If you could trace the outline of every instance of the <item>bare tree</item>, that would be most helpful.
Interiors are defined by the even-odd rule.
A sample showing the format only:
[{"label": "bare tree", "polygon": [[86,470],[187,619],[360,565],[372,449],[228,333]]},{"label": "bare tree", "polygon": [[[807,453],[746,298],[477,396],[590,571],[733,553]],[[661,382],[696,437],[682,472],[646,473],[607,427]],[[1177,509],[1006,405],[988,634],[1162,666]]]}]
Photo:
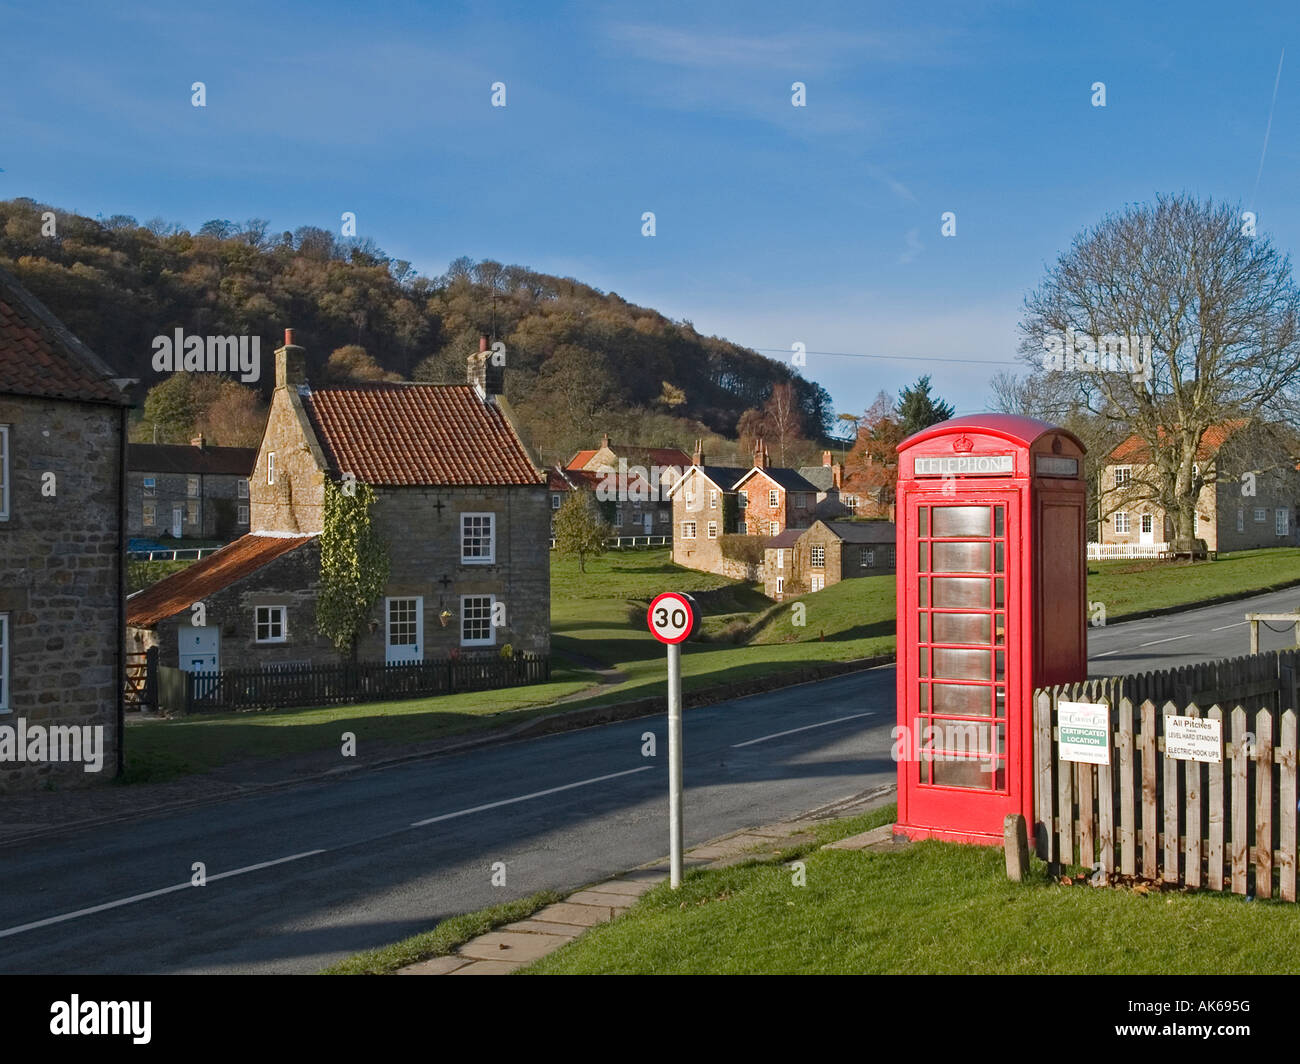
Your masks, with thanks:
[{"label": "bare tree", "polygon": [[786,465],[786,450],[803,436],[803,418],[793,386],[790,382],[782,382],[775,385],[763,411],[767,428],[776,439],[781,467]]},{"label": "bare tree", "polygon": [[1149,477],[1141,487],[1173,518],[1176,539],[1192,539],[1196,502],[1203,487],[1219,477],[1218,463],[1197,462],[1209,429],[1243,417],[1282,417],[1296,409],[1296,375],[1300,368],[1300,298],[1292,279],[1289,259],[1243,225],[1238,208],[1177,196],[1161,196],[1153,205],[1133,206],[1080,234],[1025,303],[1022,350],[1030,363],[1047,369],[1049,378],[1063,377],[1079,408],[1126,435],[1131,431],[1141,439]]}]

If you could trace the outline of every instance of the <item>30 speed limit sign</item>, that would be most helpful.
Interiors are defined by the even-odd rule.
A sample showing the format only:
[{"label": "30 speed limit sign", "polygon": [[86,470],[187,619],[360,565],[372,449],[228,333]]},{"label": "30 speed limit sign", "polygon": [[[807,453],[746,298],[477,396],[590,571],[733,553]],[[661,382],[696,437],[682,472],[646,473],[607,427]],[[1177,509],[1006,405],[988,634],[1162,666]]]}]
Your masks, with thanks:
[{"label": "30 speed limit sign", "polygon": [[647,617],[647,623],[650,631],[659,642],[670,645],[680,644],[696,632],[699,624],[699,615],[693,599],[689,596],[681,593],[667,592],[657,596],[650,605]]}]

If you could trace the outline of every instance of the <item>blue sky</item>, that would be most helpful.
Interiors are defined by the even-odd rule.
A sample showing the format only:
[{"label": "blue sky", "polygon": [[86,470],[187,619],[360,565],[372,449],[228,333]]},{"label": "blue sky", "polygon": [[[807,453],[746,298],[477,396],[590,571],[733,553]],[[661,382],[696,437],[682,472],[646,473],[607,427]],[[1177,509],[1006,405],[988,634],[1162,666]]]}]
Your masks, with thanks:
[{"label": "blue sky", "polygon": [[[810,351],[804,374],[824,384],[840,411],[861,411],[881,387],[892,393],[924,372],[961,413],[984,409],[991,375],[1015,362],[1020,302],[1077,232],[1111,212],[1169,191],[1230,200],[1257,211],[1260,230],[1288,253],[1300,246],[1300,45],[1283,64],[1262,170],[1260,164],[1280,57],[1300,19],[1293,4],[1138,3],[550,4],[339,3],[40,4],[0,2],[5,58],[0,74],[0,197],[28,196],[87,214],[157,216],[194,228],[208,218],[269,218],[275,231],[309,224],[338,229],[342,211],[356,212],[359,234],[433,275],[462,253],[571,276],[777,357],[799,341]],[[957,213],[957,236],[940,236],[942,212]],[[191,107],[192,82],[206,83],[207,107]],[[807,107],[791,106],[792,82],[805,82]],[[507,106],[491,107],[491,84],[505,82]],[[641,236],[641,213],[655,211],[657,235]],[[1106,107],[1092,106],[1093,82],[1106,83]]]}]

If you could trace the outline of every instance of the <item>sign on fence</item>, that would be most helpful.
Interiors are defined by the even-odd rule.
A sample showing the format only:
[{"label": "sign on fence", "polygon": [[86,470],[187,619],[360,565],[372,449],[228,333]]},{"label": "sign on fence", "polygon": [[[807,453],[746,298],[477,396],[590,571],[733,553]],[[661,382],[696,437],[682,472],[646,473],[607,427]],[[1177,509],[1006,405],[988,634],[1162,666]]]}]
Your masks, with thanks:
[{"label": "sign on fence", "polygon": [[1060,701],[1058,705],[1059,715],[1059,731],[1058,750],[1060,759],[1066,761],[1106,765],[1110,763],[1110,748],[1109,707],[1105,704]]},{"label": "sign on fence", "polygon": [[1222,723],[1218,719],[1170,715],[1165,718],[1165,756],[1173,759],[1218,764],[1222,762]]}]

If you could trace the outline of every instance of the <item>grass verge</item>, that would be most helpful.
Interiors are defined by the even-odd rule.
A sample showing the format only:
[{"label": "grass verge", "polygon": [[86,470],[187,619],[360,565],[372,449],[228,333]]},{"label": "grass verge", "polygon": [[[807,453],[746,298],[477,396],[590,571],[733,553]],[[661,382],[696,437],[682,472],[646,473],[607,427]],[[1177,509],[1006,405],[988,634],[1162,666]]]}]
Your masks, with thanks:
[{"label": "grass verge", "polygon": [[527,897],[467,914],[448,918],[429,931],[418,934],[395,944],[359,953],[323,970],[321,975],[385,975],[415,963],[448,954],[464,943],[497,927],[524,919],[548,905],[560,901],[563,896],[553,891],[542,891]]},{"label": "grass verge", "polygon": [[[804,855],[806,887],[795,886],[786,865],[754,863],[688,873],[679,892],[656,886],[622,917],[589,932],[520,974],[711,973],[886,974],[1218,974],[1294,973],[1300,971],[1300,930],[1294,906],[1208,892],[1136,893],[1132,890],[1059,885],[1037,861],[1028,883],[1007,882],[1001,850],[929,841],[891,853],[813,850]],[[849,822],[855,830],[892,820],[892,807]]]}]

